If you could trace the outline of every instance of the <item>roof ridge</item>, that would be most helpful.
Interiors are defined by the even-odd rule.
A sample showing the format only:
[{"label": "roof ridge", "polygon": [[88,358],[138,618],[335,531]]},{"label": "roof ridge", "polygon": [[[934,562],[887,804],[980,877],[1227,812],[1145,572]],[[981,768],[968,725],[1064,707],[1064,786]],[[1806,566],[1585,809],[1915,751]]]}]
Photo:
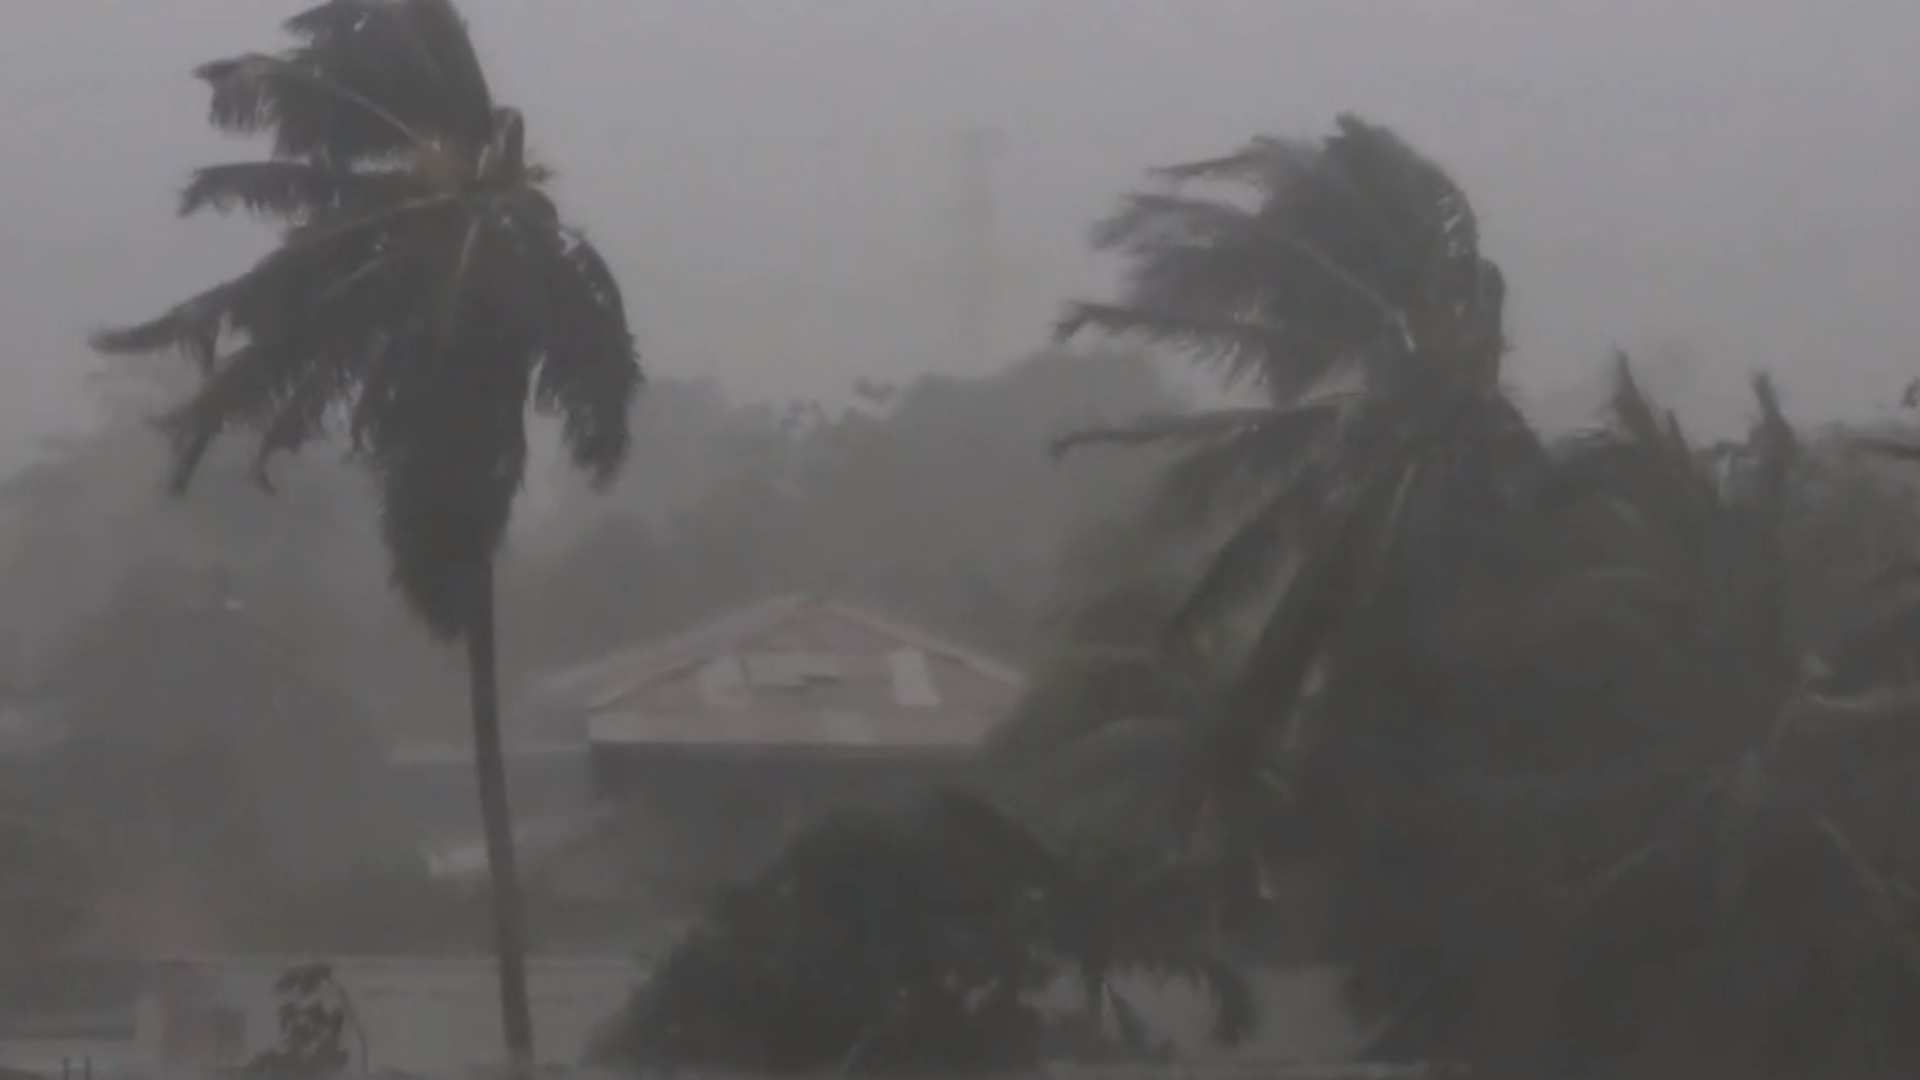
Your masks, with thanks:
[{"label": "roof ridge", "polygon": [[[807,602],[805,594],[789,593],[776,595],[746,606],[719,613],[689,628],[650,642],[624,645],[604,652],[595,658],[540,679],[535,692],[542,697],[565,695],[573,684],[598,682],[636,663],[657,657],[662,660],[662,668],[644,675],[641,681],[646,682],[682,669],[685,664],[676,653],[697,652],[713,638],[727,640],[740,633],[787,616]],[[618,698],[602,702],[595,700],[601,706],[616,703]]]},{"label": "roof ridge", "polygon": [[1024,675],[1016,668],[951,639],[859,606],[840,601],[823,601],[820,606],[836,615],[861,624],[874,631],[944,656],[987,677],[1018,687],[1025,684]]},{"label": "roof ridge", "polygon": [[[598,710],[615,706],[635,693],[713,657],[716,652],[745,637],[763,632],[807,610],[823,611],[891,639],[940,655],[992,680],[1020,689],[1026,682],[1019,669],[952,640],[853,603],[803,591],[780,594],[715,616],[689,629],[648,644],[627,646],[538,681],[536,694],[550,700],[582,692],[588,708]],[[601,685],[635,669],[637,673],[612,689]]]}]

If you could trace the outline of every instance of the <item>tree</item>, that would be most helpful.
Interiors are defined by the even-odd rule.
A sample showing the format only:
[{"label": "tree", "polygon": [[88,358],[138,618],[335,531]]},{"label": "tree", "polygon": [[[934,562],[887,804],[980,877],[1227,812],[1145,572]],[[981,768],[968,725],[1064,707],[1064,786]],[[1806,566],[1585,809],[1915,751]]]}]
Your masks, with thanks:
[{"label": "tree", "polygon": [[175,867],[189,867],[219,917],[240,915],[275,893],[349,865],[391,830],[375,786],[380,778],[381,743],[355,698],[341,687],[337,672],[316,664],[309,641],[279,638],[270,612],[258,612],[248,598],[202,580],[182,584],[169,566],[136,578],[65,640],[42,672],[41,690],[57,703],[69,735],[49,763],[60,778],[58,811],[93,836],[106,868],[139,889]]},{"label": "tree", "polygon": [[1002,656],[1024,656],[1056,588],[1074,589],[1075,555],[1062,562],[1077,532],[1134,504],[1158,463],[1147,457],[1078,460],[1056,471],[1041,467],[1044,447],[1060,430],[1178,406],[1153,365],[1143,355],[1048,350],[983,377],[927,376],[893,393],[868,385],[864,403],[838,411],[799,405],[783,415],[765,406],[727,406],[698,385],[662,380],[649,385],[642,424],[656,407],[669,411],[672,423],[638,431],[635,461],[607,502],[620,507],[593,523],[575,524],[568,542],[537,553],[519,545],[501,568],[502,588],[527,597],[514,626],[527,647],[510,650],[530,665],[574,661],[650,634],[686,628],[725,609],[783,592],[813,592],[875,607]]},{"label": "tree", "polygon": [[[1501,388],[1503,277],[1480,252],[1476,218],[1466,196],[1441,169],[1385,129],[1345,115],[1332,136],[1312,143],[1261,137],[1228,157],[1158,170],[1166,189],[1134,194],[1095,231],[1095,243],[1128,259],[1120,302],[1074,304],[1058,326],[1062,339],[1089,330],[1144,339],[1222,369],[1229,384],[1250,387],[1261,399],[1255,406],[1156,417],[1068,436],[1055,445],[1060,454],[1086,444],[1165,445],[1179,455],[1166,473],[1160,511],[1169,521],[1226,535],[1173,618],[1169,638],[1179,649],[1221,649],[1219,626],[1253,609],[1254,632],[1231,685],[1203,721],[1211,733],[1187,814],[1197,828],[1208,822],[1228,851],[1248,854],[1244,824],[1260,817],[1279,773],[1327,734],[1314,728],[1336,659],[1356,649],[1387,649],[1438,553],[1455,550],[1510,500],[1517,478],[1544,461],[1544,449]],[[1252,190],[1252,204],[1193,192],[1202,184],[1237,184]]]},{"label": "tree", "polygon": [[272,457],[301,449],[343,418],[355,451],[377,477],[393,584],[436,636],[465,642],[478,777],[490,864],[506,1050],[518,1069],[531,1065],[532,1033],[525,981],[524,938],[500,740],[492,569],[525,470],[527,401],[559,415],[572,461],[601,481],[611,478],[628,448],[628,410],[641,378],[617,283],[598,252],[562,220],[543,186],[551,173],[527,157],[522,115],[495,103],[466,29],[450,0],[330,0],[286,21],[295,45],[275,54],[252,53],[208,63],[195,73],[211,87],[210,122],[225,133],[271,135],[270,158],[196,170],[181,197],[181,212],[245,209],[282,224],[279,244],[248,271],[186,300],[153,321],[96,335],[95,346],[108,354],[183,353],[204,373],[198,390],[160,420],[174,448],[173,490],[183,491],[213,440],[235,426],[257,429],[260,482]]},{"label": "tree", "polygon": [[[1475,1056],[1526,1054],[1509,1018],[1487,1017],[1488,1003],[1531,997],[1553,1005],[1545,1048],[1563,1069],[1848,1076],[1910,1067],[1917,1049],[1907,1019],[1920,1003],[1919,915],[1902,880],[1915,855],[1902,823],[1912,818],[1915,622],[1872,594],[1889,536],[1903,520],[1913,541],[1910,495],[1869,483],[1845,440],[1807,441],[1787,422],[1768,379],[1755,379],[1756,416],[1744,441],[1700,448],[1641,389],[1622,359],[1606,428],[1561,449],[1540,495],[1558,524],[1559,571],[1484,644],[1513,669],[1599,673],[1622,689],[1584,734],[1549,697],[1533,713],[1551,742],[1520,758],[1491,726],[1466,731],[1440,763],[1451,797],[1427,805],[1427,816],[1447,822],[1455,873],[1412,883],[1403,873],[1372,888],[1420,892],[1422,905],[1454,913],[1416,928],[1479,987],[1506,983],[1509,995],[1483,994],[1479,1019],[1429,1025],[1419,1038]],[[1530,954],[1488,963],[1499,941],[1526,940]]]},{"label": "tree", "polygon": [[202,590],[215,570],[246,600],[246,624],[303,653],[310,674],[331,680],[357,699],[371,716],[435,720],[464,713],[465,684],[458,665],[415,627],[404,607],[383,602],[382,551],[372,486],[361,468],[329,454],[288,461],[276,473],[281,497],[262,500],[253,478],[252,449],[235,439],[212,446],[195,477],[195,499],[174,500],[156,491],[152,416],[192,390],[196,376],[188,365],[110,363],[88,378],[98,411],[93,426],[57,440],[47,440],[28,466],[0,486],[0,582],[10,600],[0,618],[23,680],[42,678],[69,639],[132,589],[147,589],[166,579]]},{"label": "tree", "polygon": [[23,763],[9,760],[5,774],[0,776],[0,1014],[29,1007],[50,997],[49,983],[57,983],[58,953],[70,933],[85,918],[99,882],[98,867],[87,845],[62,827],[50,810],[40,785],[23,781],[15,772]]},{"label": "tree", "polygon": [[603,1039],[596,1055],[605,1063],[633,1068],[666,1065],[792,1074],[822,1069],[893,1074],[1036,1065],[1046,1025],[1034,995],[1058,979],[1070,979],[1083,991],[1088,1019],[1103,1027],[1110,1017],[1130,1051],[1145,1050],[1148,1031],[1115,984],[1128,975],[1191,983],[1212,994],[1218,1040],[1235,1042],[1253,1029],[1253,1000],[1243,977],[1210,946],[1204,890],[1182,865],[1141,847],[1058,847],[982,796],[948,788],[894,807],[827,818],[799,832],[772,866],[715,896],[702,920],[668,953]]}]

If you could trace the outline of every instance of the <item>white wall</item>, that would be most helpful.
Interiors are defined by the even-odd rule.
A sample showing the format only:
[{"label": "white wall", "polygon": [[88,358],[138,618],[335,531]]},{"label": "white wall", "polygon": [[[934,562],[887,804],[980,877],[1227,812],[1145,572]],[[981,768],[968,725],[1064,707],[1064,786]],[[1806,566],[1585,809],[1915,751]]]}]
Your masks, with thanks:
[{"label": "white wall", "polygon": [[[1140,978],[1121,980],[1116,987],[1149,1025],[1154,1038],[1171,1040],[1184,1059],[1244,1058],[1265,1061],[1332,1062],[1347,1059],[1360,1049],[1363,1033],[1344,1001],[1344,970],[1333,966],[1302,965],[1289,967],[1255,969],[1247,972],[1261,1012],[1259,1026],[1249,1040],[1233,1048],[1220,1047],[1210,1040],[1214,1011],[1208,996],[1187,984],[1159,984]],[[1079,1008],[1082,1000],[1078,986],[1067,980],[1050,992],[1046,1000],[1050,1008]]]},{"label": "white wall", "polygon": [[[334,959],[334,976],[348,994],[364,1028],[370,1069],[442,1074],[499,1063],[503,1058],[495,966],[490,958],[390,959]],[[538,1054],[541,1064],[569,1065],[577,1062],[597,1027],[619,1011],[642,972],[638,964],[621,960],[535,959],[528,964]],[[137,1009],[136,1060],[149,1068],[165,1070],[160,1030],[171,990],[163,989],[173,976],[191,972],[205,979],[193,998],[207,1004],[243,1009],[247,1015],[245,1055],[272,1047],[278,1039],[275,981],[285,970],[311,961],[288,958],[201,958],[161,965]],[[350,1028],[345,1042],[358,1063],[358,1043]]]}]

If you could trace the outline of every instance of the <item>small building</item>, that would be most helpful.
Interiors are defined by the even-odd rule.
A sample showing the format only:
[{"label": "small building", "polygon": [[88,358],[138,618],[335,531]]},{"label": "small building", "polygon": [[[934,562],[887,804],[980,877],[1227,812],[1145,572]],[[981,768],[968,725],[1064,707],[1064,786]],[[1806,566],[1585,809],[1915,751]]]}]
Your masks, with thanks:
[{"label": "small building", "polygon": [[[549,929],[564,926],[578,946],[633,944],[644,929],[683,914],[718,884],[761,863],[794,828],[834,805],[914,790],[971,755],[1015,703],[1024,685],[1018,671],[959,644],[849,604],[787,595],[758,604],[663,641],[629,647],[540,680],[510,714],[507,753],[522,869],[532,906]],[[431,823],[429,865],[444,878],[483,881],[487,865],[473,804],[469,748],[412,745],[396,751],[402,786],[423,794],[440,784],[445,793],[416,820]],[[464,833],[445,828],[454,798],[465,804]]]},{"label": "small building", "polygon": [[[452,1076],[498,1065],[503,1059],[496,964],[491,957],[450,958],[341,958],[329,962],[351,1014],[342,1043],[352,1059],[351,1073],[398,1072],[427,1076]],[[246,956],[185,958],[152,964],[135,1010],[135,1031],[127,1065],[144,1076],[195,1076],[242,1065],[279,1041],[277,980],[288,970],[310,962],[303,958]],[[617,959],[530,958],[528,976],[538,1058],[541,1065],[570,1066],[579,1063],[598,1029],[617,1015],[644,973],[637,963]]]}]

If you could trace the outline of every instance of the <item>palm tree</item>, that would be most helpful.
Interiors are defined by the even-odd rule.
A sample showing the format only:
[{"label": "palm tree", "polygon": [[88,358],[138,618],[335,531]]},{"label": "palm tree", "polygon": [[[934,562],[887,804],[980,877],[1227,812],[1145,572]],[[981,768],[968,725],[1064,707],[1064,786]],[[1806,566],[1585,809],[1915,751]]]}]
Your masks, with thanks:
[{"label": "palm tree", "polygon": [[196,170],[181,197],[181,213],[246,209],[282,225],[279,245],[244,273],[198,294],[150,322],[96,335],[95,347],[109,354],[184,353],[205,375],[196,393],[160,420],[174,448],[173,490],[183,491],[211,442],[233,427],[256,429],[261,481],[272,456],[298,450],[340,423],[377,479],[394,586],[438,638],[463,640],[467,651],[478,779],[490,864],[506,1050],[518,1067],[531,1062],[532,1036],[497,697],[492,568],[525,467],[527,402],[559,415],[572,460],[602,482],[613,476],[628,447],[628,411],[641,377],[618,286],[596,249],[563,223],[544,186],[551,173],[527,158],[523,117],[494,100],[464,25],[450,0],[329,0],[287,21],[292,47],[209,62],[195,73],[211,87],[210,122],[225,133],[271,135],[269,158]]},{"label": "palm tree", "polygon": [[[1503,276],[1480,252],[1476,217],[1465,195],[1443,170],[1385,129],[1345,115],[1332,136],[1312,143],[1262,137],[1224,158],[1158,170],[1167,187],[1133,195],[1095,231],[1096,245],[1125,255],[1129,268],[1120,302],[1073,304],[1058,328],[1062,339],[1088,329],[1146,340],[1223,369],[1228,384],[1252,388],[1262,400],[1255,406],[1156,418],[1062,438],[1057,454],[1088,443],[1169,445],[1178,455],[1165,476],[1162,507],[1176,523],[1213,529],[1225,517],[1224,539],[1173,619],[1172,641],[1182,648],[1212,649],[1212,626],[1252,602],[1256,632],[1213,723],[1193,810],[1223,827],[1247,820],[1273,766],[1318,743],[1311,701],[1337,655],[1388,624],[1402,572],[1446,546],[1434,533],[1504,503],[1515,471],[1541,462],[1543,448],[1501,389]],[[1240,201],[1194,191],[1207,183],[1251,189]]]},{"label": "palm tree", "polygon": [[1568,762],[1504,812],[1543,847],[1503,853],[1501,865],[1538,871],[1577,919],[1556,975],[1565,1053],[1644,1070],[1650,1056],[1710,1053],[1714,1071],[1870,1069],[1913,1061],[1908,1016],[1920,996],[1920,938],[1906,872],[1915,857],[1901,824],[1912,816],[1911,733],[1920,700],[1909,666],[1917,645],[1912,596],[1876,597],[1871,553],[1900,504],[1846,479],[1860,463],[1832,459],[1847,446],[1804,441],[1785,418],[1770,380],[1755,378],[1755,419],[1744,440],[1700,448],[1645,394],[1621,359],[1607,428],[1565,449],[1544,492],[1564,520],[1567,567],[1507,644],[1515,664],[1587,664],[1638,688],[1633,707],[1615,715],[1611,752]]},{"label": "palm tree", "polygon": [[[1907,1053],[1885,1041],[1919,983],[1908,875],[1913,856],[1898,830],[1911,813],[1910,734],[1919,697],[1897,659],[1915,656],[1912,611],[1860,611],[1863,564],[1897,509],[1844,477],[1857,463],[1818,459],[1835,445],[1804,442],[1785,420],[1768,379],[1756,379],[1757,417],[1745,440],[1701,448],[1646,395],[1622,360],[1605,428],[1555,448],[1520,537],[1546,566],[1493,603],[1491,625],[1416,656],[1427,697],[1407,710],[1438,730],[1422,747],[1422,782],[1411,800],[1386,790],[1380,775],[1340,769],[1345,753],[1319,754],[1337,813],[1363,812],[1336,851],[1342,957],[1362,976],[1356,987],[1387,1008],[1380,1052],[1443,1054],[1487,1065],[1551,1051],[1563,1067],[1630,1076],[1692,1062],[1704,1073],[1788,1065],[1792,1075],[1814,1075],[1813,1065]],[[1394,678],[1393,656],[1374,652],[1349,658],[1360,680]],[[1355,698],[1338,696],[1341,742],[1354,744]],[[1849,529],[1830,521],[1839,500],[1852,504]]]}]

